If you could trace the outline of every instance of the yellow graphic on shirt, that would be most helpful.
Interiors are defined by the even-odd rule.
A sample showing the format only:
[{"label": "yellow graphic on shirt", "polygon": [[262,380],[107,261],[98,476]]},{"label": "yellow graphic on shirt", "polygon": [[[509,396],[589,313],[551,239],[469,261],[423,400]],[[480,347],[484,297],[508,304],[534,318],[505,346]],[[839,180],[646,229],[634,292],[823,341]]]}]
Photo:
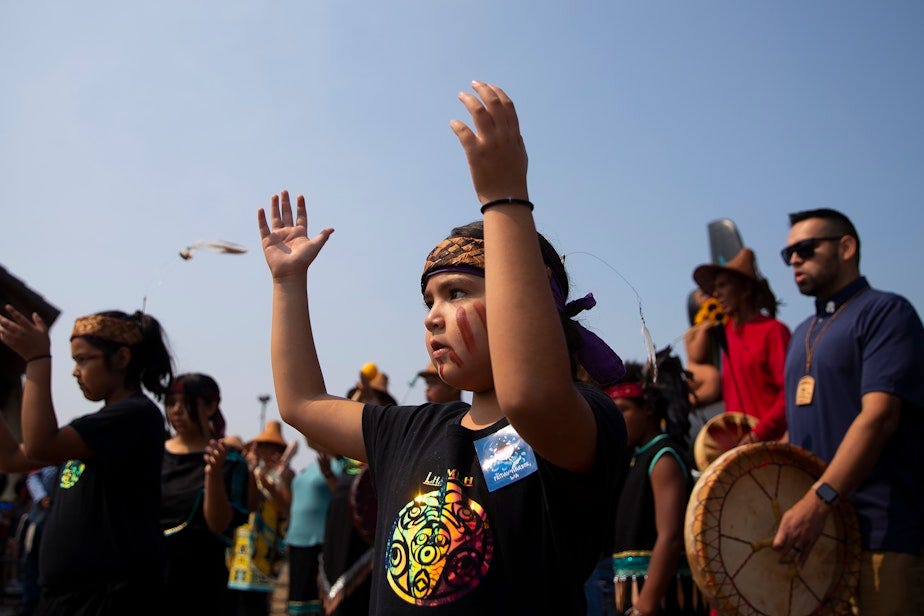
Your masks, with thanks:
[{"label": "yellow graphic on shirt", "polygon": [[485,512],[480,504],[463,496],[460,482],[451,476],[440,489],[418,496],[399,512],[394,523],[387,552],[386,576],[391,587],[398,596],[406,602],[422,606],[436,606],[454,601],[476,588],[489,570],[494,547],[494,538]]},{"label": "yellow graphic on shirt", "polygon": [[72,488],[79,480],[85,468],[85,464],[79,460],[68,460],[65,464],[61,472],[59,486],[66,489]]}]

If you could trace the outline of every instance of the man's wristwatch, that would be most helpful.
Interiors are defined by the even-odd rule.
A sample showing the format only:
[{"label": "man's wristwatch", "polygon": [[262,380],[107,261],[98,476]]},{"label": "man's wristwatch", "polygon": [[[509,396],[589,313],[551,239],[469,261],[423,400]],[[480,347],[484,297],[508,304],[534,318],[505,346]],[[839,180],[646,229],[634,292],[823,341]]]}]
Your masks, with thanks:
[{"label": "man's wristwatch", "polygon": [[828,505],[832,505],[839,496],[838,492],[828,483],[822,482],[816,486],[815,492],[819,499]]}]

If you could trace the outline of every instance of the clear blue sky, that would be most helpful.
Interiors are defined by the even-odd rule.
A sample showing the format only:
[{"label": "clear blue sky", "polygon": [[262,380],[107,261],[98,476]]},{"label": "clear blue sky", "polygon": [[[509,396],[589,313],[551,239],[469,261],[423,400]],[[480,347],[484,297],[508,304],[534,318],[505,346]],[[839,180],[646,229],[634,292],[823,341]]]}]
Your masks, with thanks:
[{"label": "clear blue sky", "polygon": [[[924,237],[924,4],[917,2],[389,2],[170,2],[0,3],[0,263],[63,311],[53,331],[55,405],[62,423],[98,407],[83,399],[70,374],[68,336],[75,317],[101,310],[147,308],[168,331],[179,370],[208,372],[219,381],[231,430],[249,439],[259,431],[259,394],[273,392],[269,358],[270,282],[259,246],[254,213],[280,188],[308,195],[310,220],[337,230],[309,275],[313,318],[328,388],[344,394],[364,362],[375,361],[391,378],[394,397],[409,404],[423,401],[422,384],[407,384],[426,363],[418,282],[424,255],[451,227],[479,217],[463,154],[447,123],[467,117],[455,95],[477,78],[504,86],[517,105],[530,158],[530,188],[539,227],[568,258],[574,297],[593,290],[600,304],[583,319],[627,360],[644,357],[636,297],[625,281],[586,251],[608,263],[637,289],[656,345],[675,344],[686,326],[685,302],[694,266],[709,259],[705,224],[721,216],[733,219],[783,302],[781,317],[792,329],[811,309],[779,259],[791,211],[826,206],[841,209],[855,221],[863,240],[862,269],[875,286],[902,293],[920,309],[924,303],[920,250]],[[201,252],[183,262],[176,253],[194,242],[214,238],[243,244],[250,252],[237,256]]]}]

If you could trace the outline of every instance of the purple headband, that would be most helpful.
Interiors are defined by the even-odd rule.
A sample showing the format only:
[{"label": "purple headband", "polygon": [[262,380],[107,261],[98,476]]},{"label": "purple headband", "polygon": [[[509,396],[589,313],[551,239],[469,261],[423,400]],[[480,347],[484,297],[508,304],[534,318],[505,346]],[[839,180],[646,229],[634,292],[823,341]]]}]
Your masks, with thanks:
[{"label": "purple headband", "polygon": [[[582,344],[577,353],[579,362],[588,374],[600,385],[606,387],[621,379],[627,371],[621,359],[606,342],[575,320]],[[591,293],[565,304],[565,296],[556,280],[551,277],[550,284],[557,309],[567,317],[572,318],[584,310],[589,310],[596,305],[596,300]]]}]

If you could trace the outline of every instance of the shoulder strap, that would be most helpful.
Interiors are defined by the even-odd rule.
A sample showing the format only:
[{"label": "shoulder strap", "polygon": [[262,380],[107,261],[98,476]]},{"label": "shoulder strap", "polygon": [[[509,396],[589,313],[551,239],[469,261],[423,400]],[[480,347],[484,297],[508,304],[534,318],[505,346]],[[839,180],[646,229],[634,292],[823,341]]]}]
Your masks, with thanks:
[{"label": "shoulder strap", "polygon": [[198,492],[188,517],[180,524],[163,531],[163,535],[167,537],[177,533],[186,528],[193,518],[203,498],[204,489],[200,489]]},{"label": "shoulder strap", "polygon": [[654,455],[648,467],[648,475],[650,476],[653,471],[654,466],[663,455],[668,454],[675,458],[680,466],[683,473],[686,478],[690,477],[689,470],[678,452],[672,447],[668,446],[663,448]]}]

